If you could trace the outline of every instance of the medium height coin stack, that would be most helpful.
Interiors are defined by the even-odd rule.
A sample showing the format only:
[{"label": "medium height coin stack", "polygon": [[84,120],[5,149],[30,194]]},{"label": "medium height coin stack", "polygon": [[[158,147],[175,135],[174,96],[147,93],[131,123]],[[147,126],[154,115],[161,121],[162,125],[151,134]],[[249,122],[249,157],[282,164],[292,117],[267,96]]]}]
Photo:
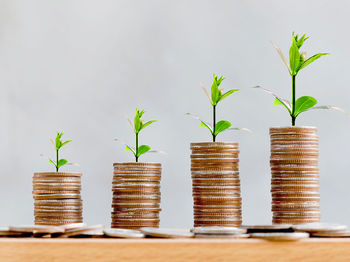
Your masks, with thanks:
[{"label": "medium height coin stack", "polygon": [[318,142],[317,129],[312,127],[287,127],[283,128],[270,128],[271,146],[271,156],[270,161],[272,177],[271,185],[272,201],[273,223],[278,224],[296,224],[320,222],[320,204],[319,181],[318,154]]},{"label": "medium height coin stack", "polygon": [[83,222],[82,211],[82,202],[80,194],[81,188],[81,173],[48,172],[46,173],[34,173],[33,180],[34,215],[36,225],[59,225]]},{"label": "medium height coin stack", "polygon": [[160,205],[161,195],[160,191],[161,169],[161,164],[157,163],[143,163],[136,162],[132,163],[114,163],[114,173],[112,186],[113,196],[111,219],[112,217],[111,228],[120,228],[139,229],[143,227],[159,227],[159,214],[161,210]]},{"label": "medium height coin stack", "polygon": [[192,184],[194,204],[194,227],[213,226],[240,226],[242,222],[241,213],[241,197],[239,171],[239,157],[238,143],[232,142],[214,142],[210,143],[191,143],[191,164]]}]

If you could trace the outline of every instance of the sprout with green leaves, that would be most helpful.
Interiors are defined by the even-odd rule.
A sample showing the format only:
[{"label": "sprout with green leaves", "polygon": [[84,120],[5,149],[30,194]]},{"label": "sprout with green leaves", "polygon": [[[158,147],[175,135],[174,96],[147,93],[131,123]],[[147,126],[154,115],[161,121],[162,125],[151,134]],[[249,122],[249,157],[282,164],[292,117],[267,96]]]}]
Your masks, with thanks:
[{"label": "sprout with green leaves", "polygon": [[205,127],[209,130],[212,136],[212,141],[215,142],[218,134],[226,130],[241,130],[250,131],[249,129],[243,128],[231,128],[231,122],[224,120],[216,121],[216,111],[218,103],[229,96],[235,92],[239,91],[239,89],[232,89],[226,92],[221,88],[219,88],[222,82],[225,78],[222,76],[218,77],[215,73],[213,76],[213,80],[211,88],[211,95],[208,91],[202,84],[202,88],[208,97],[212,107],[213,124],[212,125],[200,119],[198,116],[188,113],[186,113],[201,122],[200,126]]},{"label": "sprout with green leaves", "polygon": [[64,146],[73,140],[62,141],[63,132],[57,132],[57,134],[54,142],[52,139],[50,139],[55,148],[56,152],[56,161],[49,159],[49,163],[52,163],[55,167],[56,168],[56,172],[58,172],[60,167],[64,166],[64,165],[68,164],[68,160],[64,159],[59,159],[59,150]]},{"label": "sprout with green leaves", "polygon": [[[140,145],[139,147],[139,134],[141,130],[142,130],[151,124],[155,122],[157,122],[157,120],[151,120],[147,122],[145,122],[141,119],[145,111],[143,110],[136,109],[136,114],[134,118],[134,124],[129,118],[128,120],[135,133],[135,147],[130,146],[124,143],[122,143],[126,146],[126,150],[128,150],[132,152],[135,158],[135,161],[138,162],[139,157],[144,154],[148,152],[160,152],[162,151],[151,150],[150,146],[146,145]],[[114,140],[121,142],[120,140],[116,139]]]},{"label": "sprout with green leaves", "polygon": [[300,71],[316,60],[325,55],[327,55],[330,53],[318,53],[306,59],[306,52],[300,50],[304,43],[308,38],[305,34],[300,37],[293,32],[292,37],[292,42],[291,46],[289,50],[289,63],[283,54],[280,48],[273,43],[272,43],[282,60],[284,64],[285,64],[292,79],[292,102],[285,99],[281,98],[269,90],[258,86],[255,88],[260,88],[266,92],[272,94],[275,98],[273,105],[281,105],[285,107],[290,115],[291,119],[292,126],[295,126],[295,122],[297,117],[303,112],[315,109],[333,109],[345,112],[338,107],[326,105],[322,106],[315,106],[318,102],[314,97],[308,96],[302,96],[297,99],[296,94],[296,77]]}]

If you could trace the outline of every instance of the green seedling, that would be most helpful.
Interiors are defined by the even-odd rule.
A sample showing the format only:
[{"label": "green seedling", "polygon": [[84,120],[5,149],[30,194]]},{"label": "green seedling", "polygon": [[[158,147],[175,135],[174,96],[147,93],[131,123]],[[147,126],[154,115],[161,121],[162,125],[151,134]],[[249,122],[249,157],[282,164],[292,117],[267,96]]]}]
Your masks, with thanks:
[{"label": "green seedling", "polygon": [[321,57],[330,54],[328,53],[318,53],[308,58],[306,56],[306,52],[300,50],[304,43],[308,38],[305,34],[300,37],[293,32],[292,37],[292,42],[291,46],[289,50],[289,63],[283,54],[280,48],[273,43],[272,43],[279,55],[283,62],[286,66],[291,77],[292,83],[292,102],[289,101],[278,96],[271,91],[267,89],[257,86],[257,88],[260,88],[266,92],[272,94],[275,98],[273,105],[281,105],[285,107],[291,117],[291,122],[292,126],[295,126],[296,118],[302,113],[310,110],[317,109],[333,109],[343,111],[343,110],[337,107],[328,105],[322,106],[315,106],[318,102],[314,97],[310,96],[302,96],[297,99],[296,92],[296,78],[299,72],[306,67]]},{"label": "green seedling", "polygon": [[[145,128],[151,124],[155,122],[157,122],[157,120],[151,120],[147,122],[145,122],[141,119],[145,111],[136,109],[136,114],[134,118],[134,124],[129,118],[128,120],[135,133],[135,147],[130,146],[124,143],[122,143],[126,146],[126,150],[128,150],[132,152],[135,158],[135,161],[138,162],[140,156],[146,153],[151,152],[160,152],[162,151],[151,150],[150,146],[146,145],[140,145],[139,147],[139,133]],[[115,140],[120,142],[122,142],[117,139]]]},{"label": "green seedling", "polygon": [[57,173],[61,167],[67,164],[68,164],[68,160],[64,159],[59,159],[59,150],[64,146],[73,140],[62,141],[63,132],[57,132],[57,134],[54,142],[52,139],[50,139],[55,148],[56,154],[56,161],[49,159],[49,163],[53,164],[55,166],[56,170]]},{"label": "green seedling", "polygon": [[226,92],[221,88],[219,88],[222,82],[225,78],[222,76],[218,77],[215,73],[213,76],[213,80],[211,88],[211,93],[209,94],[208,90],[201,84],[203,90],[208,97],[212,107],[212,125],[205,121],[201,120],[198,116],[188,113],[187,114],[200,121],[200,127],[206,127],[210,132],[212,137],[212,141],[215,142],[218,134],[226,130],[242,130],[251,131],[245,128],[231,128],[232,124],[228,121],[224,120],[217,121],[216,116],[217,107],[220,102],[227,97],[235,92],[239,91],[239,89],[232,89]]}]

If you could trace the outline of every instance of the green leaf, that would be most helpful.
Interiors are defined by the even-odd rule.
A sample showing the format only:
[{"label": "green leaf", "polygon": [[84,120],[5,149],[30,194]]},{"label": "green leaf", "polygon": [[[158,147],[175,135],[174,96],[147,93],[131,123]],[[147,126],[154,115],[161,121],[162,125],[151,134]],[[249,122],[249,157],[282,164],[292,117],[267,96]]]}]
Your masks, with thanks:
[{"label": "green leaf", "polygon": [[234,89],[227,91],[227,92],[220,96],[219,101],[218,102],[222,100],[235,92],[240,91],[240,89]]},{"label": "green leaf", "polygon": [[208,125],[204,122],[201,121],[200,123],[200,127],[206,127],[210,132],[211,134],[212,132],[212,130],[209,125]]},{"label": "green leaf", "polygon": [[299,69],[298,71],[304,68],[316,60],[325,55],[329,55],[331,53],[319,53],[317,54],[316,54],[307,59],[301,64]]},{"label": "green leaf", "polygon": [[49,160],[48,162],[51,163],[56,167],[57,167],[56,163],[50,159]]},{"label": "green leaf", "polygon": [[292,109],[291,104],[288,100],[284,99],[283,99],[279,97],[274,93],[270,90],[262,87],[260,86],[255,86],[252,88],[258,88],[264,91],[265,92],[270,94],[282,103],[285,107],[285,109],[286,107],[288,111],[291,115],[291,111]]},{"label": "green leaf", "polygon": [[63,132],[57,132],[56,139],[55,137],[55,142],[56,150],[59,150],[61,146],[61,140],[60,140],[63,134]]},{"label": "green leaf", "polygon": [[212,104],[215,105],[216,105],[219,99],[220,95],[221,95],[219,90],[218,87],[217,83],[215,79],[215,76],[211,87],[211,96]]},{"label": "green leaf", "polygon": [[215,127],[214,134],[214,135],[218,135],[221,132],[231,127],[231,123],[228,121],[222,120],[218,122],[217,122]]},{"label": "green leaf", "polygon": [[148,126],[149,125],[155,122],[157,122],[157,120],[152,120],[150,121],[149,121],[144,124],[142,124],[141,129],[141,130]]},{"label": "green leaf", "polygon": [[300,55],[298,47],[294,37],[293,38],[292,44],[289,51],[290,66],[292,74],[290,75],[296,75],[298,71],[300,62]]},{"label": "green leaf", "polygon": [[59,168],[63,166],[69,162],[65,159],[60,159],[57,164],[57,168]]},{"label": "green leaf", "polygon": [[136,114],[134,120],[134,125],[135,133],[139,133],[142,127],[142,125],[141,118],[144,113],[144,110],[140,110],[136,109]]},{"label": "green leaf", "polygon": [[61,144],[61,148],[62,147],[72,141],[73,140],[69,140],[65,141],[65,142]]},{"label": "green leaf", "polygon": [[138,157],[143,154],[147,153],[151,148],[147,145],[142,145],[138,147],[138,151],[136,156]]},{"label": "green leaf", "polygon": [[301,113],[311,108],[317,104],[317,100],[314,98],[310,96],[303,96],[299,98],[298,98],[295,104],[294,116],[296,117]]},{"label": "green leaf", "polygon": [[136,154],[135,149],[134,149],[131,147],[127,145],[125,145],[126,147],[125,151],[126,149],[126,151],[130,150],[135,156]]},{"label": "green leaf", "polygon": [[207,122],[202,120],[196,115],[189,113],[187,113],[184,115],[188,115],[195,119],[200,121],[201,122],[200,127],[204,126],[208,128],[212,134],[212,129],[211,125]]},{"label": "green leaf", "polygon": [[284,103],[282,99],[280,101],[280,98],[275,97],[275,98],[274,102],[272,106],[281,105],[282,105],[287,109],[290,114],[291,114],[291,110],[290,109],[286,103]]}]

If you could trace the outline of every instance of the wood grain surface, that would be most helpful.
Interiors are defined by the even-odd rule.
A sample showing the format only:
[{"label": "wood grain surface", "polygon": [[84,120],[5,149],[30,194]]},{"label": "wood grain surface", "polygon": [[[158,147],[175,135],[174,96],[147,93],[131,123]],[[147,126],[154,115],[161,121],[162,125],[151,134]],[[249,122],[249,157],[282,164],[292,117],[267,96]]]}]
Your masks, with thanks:
[{"label": "wood grain surface", "polygon": [[43,261],[47,262],[56,261],[62,261],[66,262],[71,261],[125,261],[134,262],[150,261],[154,262],[191,261],[199,262],[210,261],[262,261],[266,262],[287,261],[307,262],[314,261],[320,262],[325,261],[329,262],[340,261],[350,261],[350,239],[310,239],[297,242],[270,242],[262,240],[249,239],[243,240],[232,240],[184,239],[142,239],[138,240],[122,239],[35,239],[31,238],[27,239],[4,238],[0,240],[0,261],[24,261],[28,262],[35,261]]}]

